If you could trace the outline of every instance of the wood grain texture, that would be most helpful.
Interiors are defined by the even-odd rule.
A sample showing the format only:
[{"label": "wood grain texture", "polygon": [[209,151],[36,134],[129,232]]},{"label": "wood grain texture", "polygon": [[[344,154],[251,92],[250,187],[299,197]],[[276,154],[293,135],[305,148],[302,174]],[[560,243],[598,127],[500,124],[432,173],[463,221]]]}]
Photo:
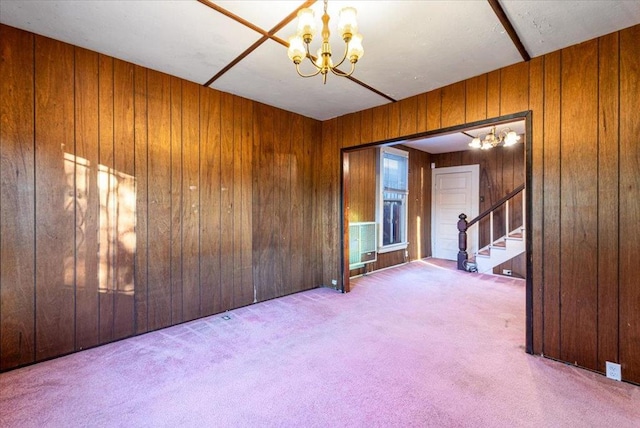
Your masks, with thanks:
[{"label": "wood grain texture", "polygon": [[305,247],[309,241],[306,240],[306,236],[304,232],[305,226],[305,199],[304,195],[305,191],[305,166],[303,160],[305,156],[304,131],[305,122],[301,116],[292,115],[290,119],[292,124],[291,130],[290,185],[290,207],[291,213],[289,225],[291,238],[290,253],[290,281],[292,285],[292,290],[299,291],[304,288],[304,271],[308,260],[301,249]]},{"label": "wood grain texture", "polygon": [[526,279],[526,260],[525,253],[523,253],[508,261],[497,266],[493,268],[493,273],[497,275],[503,275],[503,270],[507,269],[512,271],[512,277]]},{"label": "wood grain texture", "polygon": [[436,130],[442,128],[441,112],[442,112],[442,89],[437,89],[431,91],[426,94],[427,102],[427,130],[429,131]]},{"label": "wood grain texture", "polygon": [[429,219],[431,206],[430,201],[431,185],[431,176],[430,172],[431,154],[413,149],[402,147],[409,151],[409,186],[408,209],[408,223],[407,227],[409,260],[419,260],[430,255],[431,252],[430,225]]},{"label": "wood grain texture", "polygon": [[379,106],[372,109],[372,120],[373,122],[372,139],[373,142],[381,142],[388,139],[389,131],[389,104],[384,104],[386,105]]},{"label": "wood grain texture", "polygon": [[[99,54],[43,38],[36,45],[32,34],[2,26],[3,92],[2,117],[0,211],[19,208],[28,215],[15,227],[10,217],[0,215],[0,245],[12,245],[13,253],[1,252],[0,287],[0,370],[81,349],[257,301],[253,278],[254,271],[275,269],[271,261],[260,267],[253,257],[254,236],[268,239],[266,253],[278,249],[278,285],[269,298],[316,286],[320,267],[310,269],[319,253],[298,250],[330,233],[335,240],[337,212],[326,218],[322,235],[314,231],[315,182],[313,150],[322,131],[320,122],[260,105],[267,118],[254,127],[254,102],[227,95],[221,108],[221,93]],[[273,163],[264,166],[273,172],[265,192],[280,199],[267,202],[273,210],[267,229],[254,228],[254,134],[269,133]],[[328,167],[325,176],[335,208],[339,169]],[[334,165],[342,137],[327,152],[327,165]],[[274,247],[272,223],[277,221],[284,240]],[[329,273],[339,262],[328,245]],[[34,325],[38,327],[40,352],[36,357]],[[38,301],[35,296],[36,287],[34,266],[38,268]],[[26,263],[17,273],[6,267]],[[34,134],[47,140],[34,146]],[[10,173],[15,162],[20,162],[15,176]],[[19,89],[5,97],[8,87]],[[360,140],[358,125],[353,134]],[[351,116],[359,123],[360,113]]]},{"label": "wood grain texture", "polygon": [[184,321],[184,302],[183,255],[182,251],[183,239],[183,210],[184,186],[183,181],[184,173],[183,169],[184,159],[182,133],[183,135],[183,124],[182,83],[180,79],[171,76],[170,83],[170,159],[169,163],[170,179],[170,201],[171,205],[170,242],[170,278],[171,300],[171,324],[178,323]]},{"label": "wood grain texture", "polygon": [[290,256],[292,236],[290,227],[291,223],[291,200],[290,196],[291,188],[291,164],[290,160],[291,144],[291,134],[289,130],[290,113],[282,111],[277,111],[275,118],[273,141],[274,159],[272,172],[274,191],[272,228],[273,234],[272,244],[275,258],[274,273],[274,293],[272,297],[292,293],[293,285],[289,280],[291,272]]},{"label": "wood grain texture", "polygon": [[529,99],[529,62],[520,62],[502,69],[500,81],[501,88],[500,93],[500,115],[505,115],[512,114],[524,111],[528,109]]},{"label": "wood grain texture", "polygon": [[234,194],[234,108],[234,95],[223,93],[221,97],[221,110],[220,171],[220,235],[219,239],[220,245],[220,302],[222,310],[229,310],[233,304],[234,267],[235,263],[234,256],[234,219],[235,215]]},{"label": "wood grain texture", "polygon": [[598,44],[595,40],[562,50],[561,155],[561,208],[560,237],[561,267],[561,358],[565,361],[572,361],[581,366],[596,369],[597,363],[597,285],[598,221],[597,217],[598,177],[591,172],[598,170]]},{"label": "wood grain texture", "polygon": [[[324,263],[325,257],[325,248],[322,243],[326,240],[325,231],[324,210],[320,208],[325,206],[325,201],[329,196],[328,191],[328,162],[325,153],[327,151],[326,146],[330,144],[335,135],[335,130],[337,119],[331,119],[321,123],[322,144],[319,145],[315,144],[312,148],[312,156],[315,162],[321,168],[314,168],[313,175],[314,190],[313,205],[313,241],[318,243],[313,249],[314,256],[320,263]],[[314,283],[319,284],[323,284],[324,278],[324,268],[314,271]]]},{"label": "wood grain texture", "polygon": [[420,133],[421,132],[426,132],[428,128],[427,125],[427,97],[426,92],[425,94],[421,94],[417,96],[416,114],[417,118],[416,132]]},{"label": "wood grain texture", "polygon": [[500,102],[502,98],[501,93],[501,70],[496,70],[487,74],[487,89],[486,110],[487,118],[499,117],[501,109],[500,106]]},{"label": "wood grain texture", "polygon": [[[515,188],[521,183],[526,183],[526,147],[532,143],[527,141],[526,140],[526,136],[522,136],[522,145],[514,147],[512,160],[513,164],[513,188]],[[523,210],[524,204],[523,197],[525,194],[521,193],[514,198],[511,208],[512,212],[510,215],[512,220],[511,224],[510,231],[522,225],[524,225],[525,217]],[[522,147],[522,151],[518,150]]]},{"label": "wood grain texture", "polygon": [[401,102],[390,103],[388,112],[389,116],[388,121],[389,125],[388,132],[388,138],[393,139],[398,137],[403,134],[401,134]]},{"label": "wood grain texture", "polygon": [[201,155],[199,114],[200,102],[200,90],[198,85],[187,82],[182,82],[182,166],[182,277],[183,317],[184,321],[196,319],[200,313],[200,217],[201,213],[200,196],[202,185],[200,178],[200,153]]},{"label": "wood grain texture", "polygon": [[170,76],[149,70],[147,75],[148,85],[148,194],[149,201],[148,212],[148,255],[149,259],[148,270],[148,327],[150,331],[165,327],[171,324],[172,306],[170,261],[171,257],[171,115],[171,81]]},{"label": "wood grain texture", "polygon": [[342,246],[342,280],[344,292],[351,292],[351,277],[355,275],[351,272],[350,265],[351,254],[350,245],[352,235],[350,230],[351,226],[349,202],[351,199],[350,188],[351,184],[350,159],[350,152],[342,152],[342,186],[341,190],[342,194],[342,225],[343,229]]},{"label": "wood grain texture", "polygon": [[369,273],[370,272],[401,264],[407,262],[408,260],[405,256],[404,252],[406,251],[402,250],[378,254],[377,260],[369,265],[367,269]]},{"label": "wood grain texture", "polygon": [[200,284],[200,316],[206,316],[220,311],[222,307],[221,303],[220,288],[221,253],[220,248],[220,230],[221,209],[220,192],[221,150],[220,145],[221,131],[220,127],[221,109],[220,93],[201,87],[200,92],[201,103],[200,108],[200,176],[202,187],[200,194]]},{"label": "wood grain texture", "polygon": [[[315,242],[316,220],[315,208],[316,206],[314,173],[317,168],[315,162],[314,149],[317,145],[317,136],[322,134],[322,126],[321,122],[311,120],[307,120],[304,129],[304,148],[302,160],[302,164],[305,172],[304,177],[305,203],[304,209],[305,227],[304,235],[305,242]],[[318,261],[317,250],[318,245],[312,245],[310,251],[305,252],[305,266],[310,266]],[[309,286],[315,286],[320,283],[316,281],[316,277],[318,269],[310,269],[308,268],[304,270],[305,276],[304,282]]]},{"label": "wood grain texture", "polygon": [[359,126],[361,123],[361,117],[360,113],[353,113],[343,116],[339,117],[338,120],[343,131],[342,136],[341,135],[342,140],[340,144],[341,147],[349,147],[356,146],[360,144],[360,139],[361,127]]},{"label": "wood grain texture", "polygon": [[442,96],[441,127],[445,128],[451,126],[460,125],[465,123],[465,108],[466,104],[465,95],[465,81],[449,85],[442,88]]},{"label": "wood grain texture", "polygon": [[[498,194],[498,198],[505,196],[514,189],[513,156],[510,149],[513,149],[517,147],[509,147],[499,151],[496,151],[497,159],[499,165],[498,170],[498,175],[497,180],[502,190]],[[494,214],[494,228],[497,238],[508,234],[507,215],[506,204],[496,212],[497,216]],[[510,218],[513,213],[513,206],[515,201],[509,201],[510,209]],[[523,144],[516,146],[522,148]],[[517,226],[522,226],[522,222]]]},{"label": "wood grain texture", "polygon": [[232,178],[233,188],[232,195],[234,218],[231,237],[233,258],[232,275],[232,307],[238,307],[238,300],[243,300],[242,277],[242,241],[243,237],[242,220],[242,188],[243,184],[242,173],[242,146],[243,128],[242,124],[243,120],[243,100],[235,96],[233,106],[233,149]]},{"label": "wood grain texture", "polygon": [[402,136],[415,134],[417,131],[417,111],[418,96],[414,96],[402,100],[398,103],[400,107],[400,126],[399,135]]},{"label": "wood grain texture", "polygon": [[620,101],[618,90],[619,76],[619,35],[615,33],[599,39],[598,84],[598,193],[597,197],[598,205],[598,257],[597,276],[598,292],[597,301],[598,329],[597,333],[598,341],[598,358],[596,370],[606,372],[606,361],[619,362],[618,342],[619,322],[618,264],[611,261],[619,259],[619,226],[617,216],[612,215],[612,209],[619,208],[619,112],[618,108]]},{"label": "wood grain texture", "polygon": [[544,268],[543,277],[543,283],[544,291],[542,312],[544,317],[543,346],[542,352],[546,355],[555,358],[560,358],[560,274],[561,270],[560,261],[560,167],[560,145],[561,59],[561,52],[557,52],[544,56],[544,147],[543,159],[544,165],[543,198],[543,243],[542,264]]},{"label": "wood grain texture", "polygon": [[254,230],[253,255],[255,264],[254,273],[254,282],[257,293],[257,300],[262,301],[275,295],[275,269],[276,261],[274,251],[274,235],[273,226],[275,207],[274,169],[275,151],[273,138],[274,130],[274,112],[260,105],[255,120],[259,138],[254,138],[254,172],[255,176],[253,188],[254,194],[253,216],[254,220],[253,226]]},{"label": "wood grain texture", "polygon": [[487,117],[487,73],[467,80],[465,88],[465,99],[466,103],[465,108],[465,121],[468,123],[476,121],[485,120]]},{"label": "wood grain texture", "polygon": [[75,91],[76,157],[75,171],[76,207],[75,219],[76,233],[76,349],[82,349],[97,345],[99,341],[99,290],[98,286],[99,250],[98,236],[95,232],[99,226],[100,198],[98,182],[99,117],[98,104],[99,97],[98,64],[98,54],[83,49],[75,48]]},{"label": "wood grain texture", "polygon": [[339,197],[339,179],[335,180],[335,174],[340,171],[340,160],[339,144],[337,140],[338,130],[338,120],[330,120],[324,122],[322,126],[323,143],[314,157],[318,157],[321,170],[317,175],[317,181],[316,204],[325,208],[318,215],[319,226],[317,230],[316,242],[320,242],[320,251],[322,263],[322,269],[319,273],[318,284],[330,287],[332,279],[338,279],[340,271],[340,236],[336,229],[340,216],[338,211]]},{"label": "wood grain texture", "polygon": [[[254,118],[254,104],[247,100],[243,100],[242,131],[242,180],[241,213],[242,239],[241,238],[242,256],[241,264],[242,274],[242,285],[241,291],[237,296],[238,305],[245,305],[254,302],[255,298],[255,289],[253,279],[253,251],[252,247],[253,239],[253,217],[252,213],[253,197],[253,148],[254,130],[253,126]],[[313,284],[310,280],[307,284]]]},{"label": "wood grain texture", "polygon": [[134,295],[135,291],[134,274],[135,240],[135,206],[132,202],[135,196],[134,111],[134,93],[133,64],[117,60],[114,63],[114,170],[112,174],[114,181],[114,250],[114,325],[113,329],[114,339],[119,339],[133,335],[135,330]]},{"label": "wood grain texture", "polygon": [[349,181],[348,186],[349,198],[346,204],[349,213],[348,222],[364,222],[376,220],[375,206],[376,196],[376,175],[377,149],[373,148],[363,150],[353,151],[349,153]]},{"label": "wood grain texture", "polygon": [[98,109],[99,119],[98,180],[98,190],[100,207],[98,232],[99,246],[99,268],[98,272],[99,284],[99,326],[100,342],[105,343],[114,339],[113,329],[114,325],[115,262],[116,224],[116,216],[115,181],[113,176],[114,166],[114,75],[113,58],[103,55],[99,55],[99,69],[98,73],[99,87]]},{"label": "wood grain texture", "polygon": [[543,257],[543,219],[544,211],[543,207],[544,141],[543,135],[544,129],[544,117],[541,113],[544,109],[544,57],[538,57],[530,61],[530,88],[529,109],[534,112],[532,116],[531,125],[532,140],[525,143],[531,145],[532,155],[532,187],[526,190],[531,193],[532,206],[531,211],[532,231],[531,229],[532,253],[529,257],[532,261],[532,273],[533,339],[533,354],[542,354],[543,346]]},{"label": "wood grain texture", "polygon": [[640,289],[637,278],[637,258],[640,239],[640,207],[638,203],[640,195],[640,146],[637,139],[640,134],[640,107],[637,94],[640,93],[640,59],[637,42],[640,37],[640,26],[635,26],[620,32],[620,128],[620,173],[619,189],[621,193],[619,213],[620,217],[619,268],[619,313],[620,319],[619,348],[623,379],[638,383],[640,379],[640,306]]},{"label": "wood grain texture", "polygon": [[[293,206],[293,222],[297,222],[296,242],[292,247],[292,259],[300,260],[302,272],[297,275],[292,265],[292,279],[299,278],[294,290],[299,291],[308,287],[312,283],[309,266],[315,261],[309,251],[299,251],[312,241],[312,196],[313,192],[311,147],[314,143],[313,137],[318,129],[314,124],[320,123],[310,119],[302,118],[302,133],[293,132],[292,151],[294,163],[292,165],[292,189],[291,198]],[[299,128],[294,125],[294,130]]]},{"label": "wood grain texture", "polygon": [[[340,259],[339,244],[334,245],[333,243],[339,243],[342,238],[339,225],[341,217],[340,208],[340,171],[341,159],[340,150],[343,146],[342,141],[343,130],[340,126],[340,121],[336,121],[335,137],[331,139],[332,144],[327,147],[326,158],[329,173],[327,176],[328,180],[329,190],[331,197],[326,218],[325,229],[326,242],[323,243],[327,251],[327,256],[324,260],[324,285],[331,286],[337,289],[341,289],[343,277],[339,274],[342,267],[342,262]],[[333,286],[333,280],[337,280],[337,285]]]},{"label": "wood grain texture", "polygon": [[134,301],[135,307],[135,333],[140,334],[148,331],[148,228],[148,171],[147,96],[148,92],[147,85],[147,70],[139,66],[134,66],[134,139],[136,190],[136,210],[135,221],[136,252],[134,261],[135,283]]},{"label": "wood grain texture", "polygon": [[[502,179],[501,162],[502,160],[501,151],[495,150],[490,150],[485,157],[483,155],[480,165],[480,187],[481,197],[484,196],[484,201],[480,205],[480,212],[488,209],[502,197]],[[494,232],[492,237],[491,232],[489,218],[487,217],[483,222],[479,224],[480,236],[480,247],[487,245],[500,236],[500,213],[494,215]],[[496,223],[499,227],[495,227]]]},{"label": "wood grain texture", "polygon": [[35,255],[36,259],[35,284],[35,327],[36,361],[74,351],[75,345],[74,307],[75,303],[75,218],[73,161],[74,151],[74,107],[73,103],[74,67],[74,52],[72,46],[36,35],[35,40],[35,131],[36,141],[35,164]]},{"label": "wood grain texture", "polygon": [[360,121],[361,119],[360,128],[360,144],[367,144],[373,141],[373,109],[368,109],[361,112]]},{"label": "wood grain texture", "polygon": [[[161,152],[171,149],[173,119],[164,116],[165,102],[158,99],[157,74],[133,65],[133,115],[129,112],[127,67],[114,61],[111,83],[93,73],[96,54],[1,25],[2,63],[0,141],[0,260],[0,370],[92,346],[98,324],[104,327],[99,343],[118,336],[121,266],[134,265],[136,334],[158,327],[158,287],[171,286],[156,280],[171,260],[154,253],[171,247],[171,235],[160,235],[155,193],[170,190],[161,181],[174,164]],[[586,366],[591,358],[597,370],[618,351],[624,379],[640,382],[638,315],[639,295],[635,273],[638,213],[638,100],[638,26],[598,39],[597,60],[590,56],[588,68],[577,65],[587,60],[579,54],[554,53],[486,74],[486,89],[482,89],[482,76],[459,83],[464,85],[464,121],[482,115],[483,92],[486,118],[528,108],[533,111],[533,212],[534,350],[556,358],[574,358]],[[290,180],[290,220],[295,219],[301,203],[309,209],[309,242],[318,242],[301,257],[312,268],[305,271],[307,286],[327,285],[340,275],[339,193],[340,149],[350,141],[381,142],[409,131],[403,120],[414,115],[407,101],[352,114],[354,130],[339,118],[323,123],[304,118],[304,148],[297,147],[295,133],[281,122],[273,138],[288,132],[292,136],[289,155],[292,171],[300,149],[306,150],[304,187],[299,188],[298,175]],[[187,303],[200,315],[221,311],[220,266],[220,224],[221,122],[220,93],[207,88],[197,88],[198,97],[187,104],[183,81],[183,93],[180,108],[166,102],[170,116],[181,115],[184,156],[188,139],[196,138],[201,151],[179,165],[186,193],[187,173],[199,176],[198,189],[188,194],[200,193],[197,217],[191,212],[191,251],[198,251],[187,258],[201,269],[188,269],[191,280],[199,279],[190,296],[201,295],[203,299]],[[96,251],[100,216],[97,177],[85,202],[96,207],[95,227],[86,226],[97,242],[81,241],[79,214],[84,209],[79,178],[83,170],[75,161],[71,182],[64,172],[64,152],[72,159],[93,158],[97,168],[108,151],[111,131],[113,175],[128,169],[126,142],[130,135],[133,120],[135,164],[135,184],[135,257],[130,261],[121,258],[119,231],[110,236],[116,252]],[[274,194],[274,184],[260,191],[259,143],[262,138],[263,112],[276,117],[275,109],[243,99],[242,114],[242,183],[242,215],[233,217],[234,305],[236,300],[237,221],[242,218],[242,300],[253,302],[263,284],[253,282],[254,274],[268,269],[268,263],[254,256],[255,243],[270,240],[273,227],[263,230],[254,210],[259,191]],[[594,228],[581,236],[591,246],[596,235],[598,245],[588,257],[597,257],[597,326],[588,317],[579,334],[587,339],[578,345],[569,316],[580,320],[584,313],[570,307],[584,304],[593,314],[594,278],[583,287],[571,274],[579,263],[560,250],[572,244],[565,235],[585,225],[568,221],[572,208],[585,206]],[[450,120],[444,88],[416,96],[416,131],[439,129]],[[582,92],[589,93],[586,105],[591,146],[577,158],[585,157],[590,170],[575,165],[572,116],[582,114]],[[237,108],[233,104],[233,202],[237,208]],[[102,261],[97,254],[105,255],[106,282],[112,294],[91,292],[91,277],[97,282]],[[182,215],[183,307],[187,307],[185,256],[187,213]],[[446,162],[465,162],[473,156],[464,154],[448,155]],[[27,214],[19,219],[5,214],[17,209]],[[178,308],[170,293],[167,314]],[[94,310],[100,294],[106,294],[104,306]],[[596,102],[592,93],[595,72],[598,90]],[[586,91],[575,89],[584,76]],[[618,132],[619,150],[610,144]],[[582,198],[582,186],[595,184]],[[305,189],[304,202],[297,199],[301,188]],[[299,225],[289,224],[297,237]],[[65,200],[72,208],[69,215],[64,208]],[[290,280],[300,275],[291,268]],[[176,212],[168,209],[168,223]],[[613,256],[618,239],[618,257]],[[613,321],[619,308],[619,323]],[[148,88],[147,73],[153,75]]]},{"label": "wood grain texture", "polygon": [[34,35],[0,24],[0,314],[0,370],[5,370],[33,362],[35,353],[34,309],[35,287],[34,259],[35,199],[34,176],[35,172],[34,157],[35,126],[34,121]]}]

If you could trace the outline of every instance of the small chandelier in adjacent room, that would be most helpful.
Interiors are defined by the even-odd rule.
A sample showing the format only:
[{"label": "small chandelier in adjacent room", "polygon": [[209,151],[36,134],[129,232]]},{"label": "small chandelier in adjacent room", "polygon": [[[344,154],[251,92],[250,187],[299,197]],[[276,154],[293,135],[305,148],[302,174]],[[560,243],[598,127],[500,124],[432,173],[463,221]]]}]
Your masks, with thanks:
[{"label": "small chandelier in adjacent room", "polygon": [[508,128],[496,132],[496,128],[494,125],[488,133],[479,135],[473,139],[469,145],[472,148],[478,148],[483,150],[487,150],[495,147],[502,146],[506,147],[514,145],[520,140],[520,136],[514,131]]},{"label": "small chandelier in adjacent room", "polygon": [[[345,7],[340,11],[338,29],[345,44],[344,53],[341,60],[334,66],[332,59],[332,52],[329,40],[330,36],[329,25],[330,18],[327,12],[327,0],[324,0],[324,13],[322,17],[322,43],[317,52],[315,60],[310,52],[310,44],[316,32],[315,12],[309,8],[301,9],[298,14],[297,34],[289,38],[288,55],[295,65],[298,74],[303,77],[310,77],[322,74],[324,84],[329,71],[338,76],[346,77],[351,75],[354,71],[356,62],[363,57],[364,51],[362,44],[362,35],[357,33],[358,28],[356,20],[357,10],[352,7]],[[301,72],[300,65],[306,56],[315,68],[315,72],[307,74]],[[348,59],[351,64],[351,70],[345,73],[337,68]]]}]

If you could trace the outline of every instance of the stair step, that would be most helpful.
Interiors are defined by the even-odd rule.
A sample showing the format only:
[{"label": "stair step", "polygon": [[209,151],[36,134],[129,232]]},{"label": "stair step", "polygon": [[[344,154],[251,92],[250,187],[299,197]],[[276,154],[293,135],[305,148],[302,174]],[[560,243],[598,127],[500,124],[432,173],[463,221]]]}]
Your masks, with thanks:
[{"label": "stair step", "polygon": [[478,268],[478,272],[483,273],[491,272],[494,267],[524,252],[524,239],[526,232],[524,227],[518,227],[490,244],[480,249],[476,254],[476,264]]},{"label": "stair step", "polygon": [[497,241],[492,244],[491,247],[494,248],[501,249],[505,249],[506,247],[506,241],[504,240],[500,240],[502,241]]},{"label": "stair step", "polygon": [[486,257],[490,257],[491,253],[490,249],[488,247],[477,252],[477,255],[480,256]]}]

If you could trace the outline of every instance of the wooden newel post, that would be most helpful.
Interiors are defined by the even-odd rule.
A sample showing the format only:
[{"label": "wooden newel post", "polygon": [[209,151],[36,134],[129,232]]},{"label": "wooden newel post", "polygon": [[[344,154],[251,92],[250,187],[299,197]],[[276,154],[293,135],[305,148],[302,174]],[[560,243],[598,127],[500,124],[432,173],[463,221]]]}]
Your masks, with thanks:
[{"label": "wooden newel post", "polygon": [[467,227],[467,216],[463,213],[459,215],[459,220],[457,223],[457,227],[459,231],[459,240],[458,247],[459,245],[459,250],[457,258],[457,268],[460,270],[465,270],[465,264],[468,258],[468,255],[466,251],[467,247],[467,233],[466,235]]}]

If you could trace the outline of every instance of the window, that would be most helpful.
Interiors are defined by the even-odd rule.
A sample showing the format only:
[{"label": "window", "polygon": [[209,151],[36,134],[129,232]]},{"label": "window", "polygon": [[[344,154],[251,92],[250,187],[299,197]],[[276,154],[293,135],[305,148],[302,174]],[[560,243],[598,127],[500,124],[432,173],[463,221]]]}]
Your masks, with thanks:
[{"label": "window", "polygon": [[407,248],[407,232],[406,228],[407,222],[408,182],[408,152],[383,146],[380,150],[378,176],[378,221],[380,225],[380,245],[379,252],[386,252]]}]

